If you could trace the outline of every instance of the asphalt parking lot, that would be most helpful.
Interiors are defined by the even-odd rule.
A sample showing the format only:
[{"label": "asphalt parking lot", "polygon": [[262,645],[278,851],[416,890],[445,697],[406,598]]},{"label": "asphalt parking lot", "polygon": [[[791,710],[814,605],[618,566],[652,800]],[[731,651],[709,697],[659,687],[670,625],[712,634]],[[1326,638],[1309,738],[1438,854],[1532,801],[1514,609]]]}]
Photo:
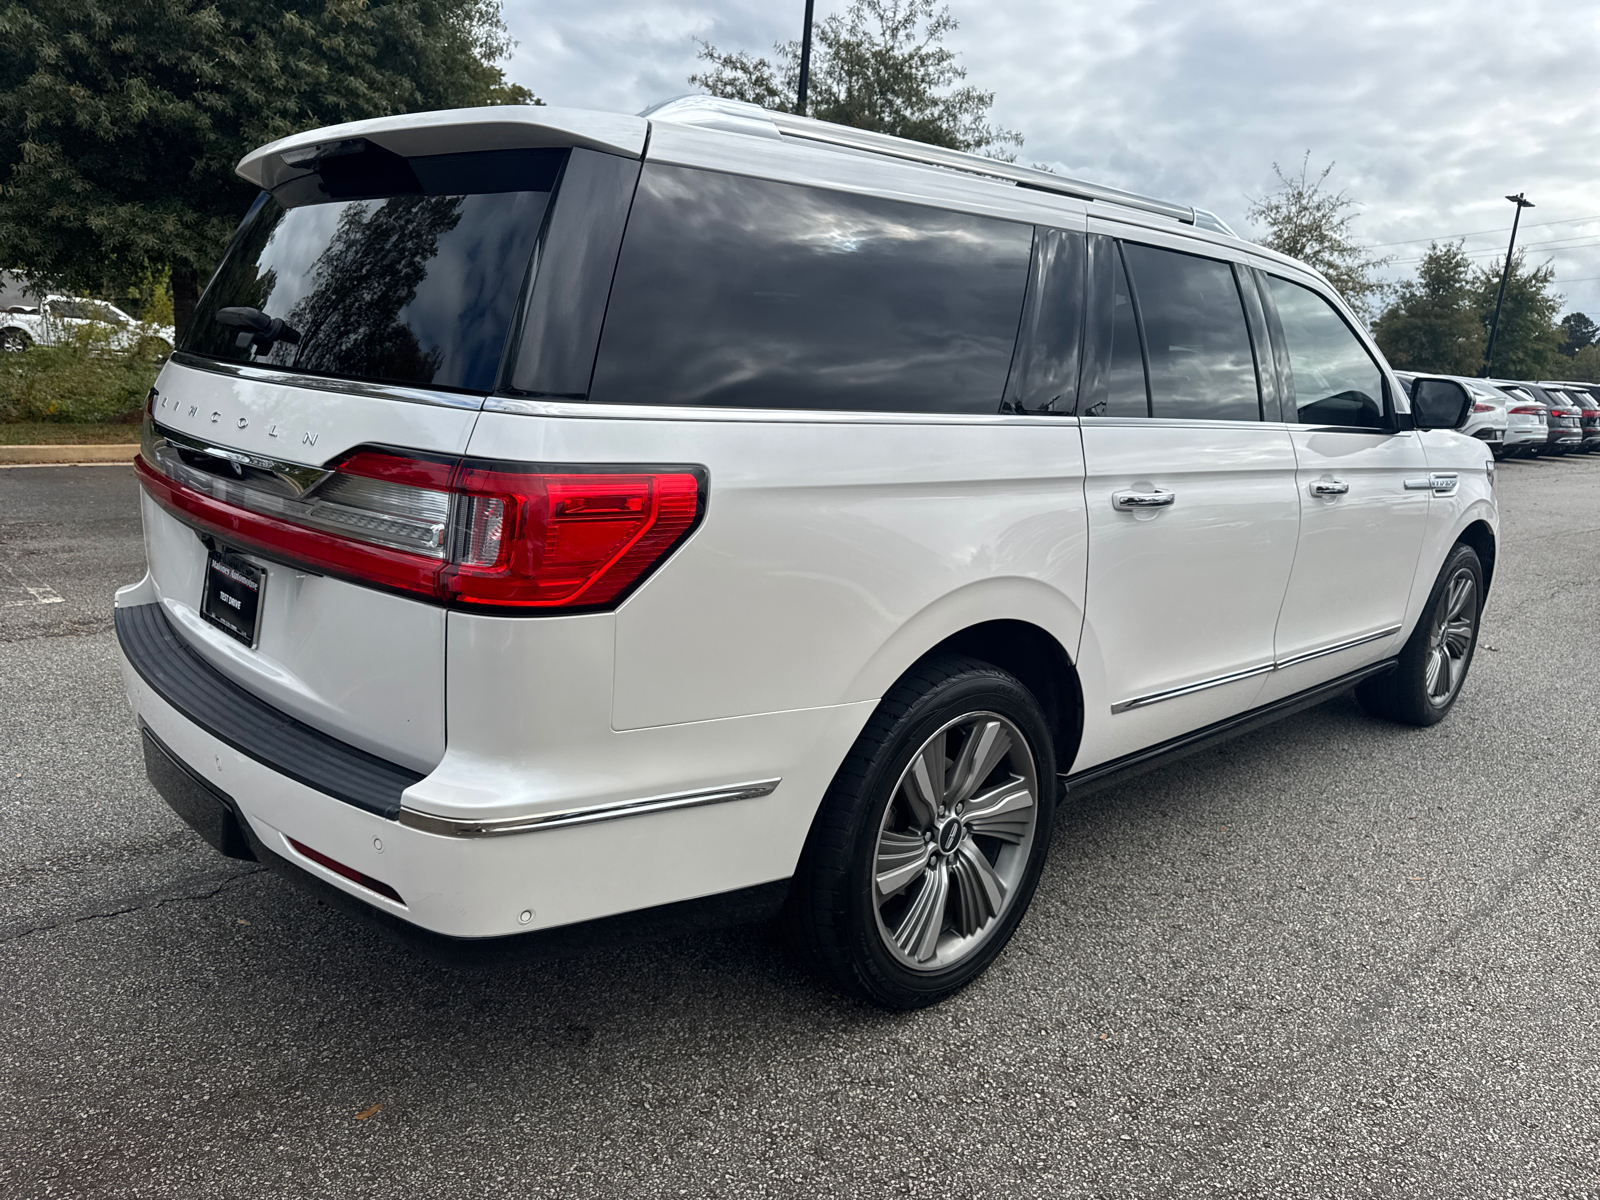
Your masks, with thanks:
[{"label": "asphalt parking lot", "polygon": [[1503,464],[1503,548],[1477,659],[1456,711],[1426,732],[1382,725],[1342,698],[1069,810],[1028,921],[992,971],[952,1003],[900,1016],[837,1000],[798,970],[769,928],[732,930],[524,968],[464,972],[423,962],[254,866],[219,858],[148,787],[118,672],[109,593],[143,573],[132,472],[122,466],[0,469],[0,1197],[961,1196],[1600,1196],[1600,785],[1600,458]]}]

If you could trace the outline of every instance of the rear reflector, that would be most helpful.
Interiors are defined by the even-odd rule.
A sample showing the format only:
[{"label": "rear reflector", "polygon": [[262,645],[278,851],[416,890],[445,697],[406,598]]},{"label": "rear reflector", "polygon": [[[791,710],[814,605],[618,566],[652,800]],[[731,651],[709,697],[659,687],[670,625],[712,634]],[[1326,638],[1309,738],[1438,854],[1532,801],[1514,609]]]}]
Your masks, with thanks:
[{"label": "rear reflector", "polygon": [[554,611],[612,607],[648,576],[695,527],[703,510],[704,472],[694,467],[549,467],[357,449],[325,469],[291,467],[166,435],[149,421],[136,470],[148,494],[180,518],[231,543],[322,572],[456,606],[484,610]]},{"label": "rear reflector", "polygon": [[292,838],[286,838],[290,845],[297,853],[340,876],[364,888],[402,905],[404,901],[394,888],[358,870],[317,851]]}]

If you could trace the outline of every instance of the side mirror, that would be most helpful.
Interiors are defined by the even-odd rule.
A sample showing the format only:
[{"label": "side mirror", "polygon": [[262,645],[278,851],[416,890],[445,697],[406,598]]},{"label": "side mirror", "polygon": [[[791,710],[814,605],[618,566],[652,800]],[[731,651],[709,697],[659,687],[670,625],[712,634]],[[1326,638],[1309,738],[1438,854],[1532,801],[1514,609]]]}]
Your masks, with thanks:
[{"label": "side mirror", "polygon": [[1452,379],[1431,377],[1418,377],[1413,382],[1411,390],[1412,410],[1415,426],[1420,429],[1458,429],[1465,425],[1471,414],[1473,406],[1472,398],[1463,384]]}]

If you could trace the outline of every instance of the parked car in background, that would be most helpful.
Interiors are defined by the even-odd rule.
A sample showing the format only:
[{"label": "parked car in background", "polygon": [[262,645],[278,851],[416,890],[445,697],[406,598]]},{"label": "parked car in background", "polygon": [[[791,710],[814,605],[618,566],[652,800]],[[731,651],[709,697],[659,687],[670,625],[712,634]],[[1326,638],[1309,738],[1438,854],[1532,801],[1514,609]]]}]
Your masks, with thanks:
[{"label": "parked car in background", "polygon": [[1581,409],[1567,397],[1559,397],[1540,386],[1527,381],[1491,380],[1495,385],[1527,404],[1536,403],[1546,408],[1547,438],[1544,446],[1535,448],[1534,452],[1543,455],[1561,454],[1581,448],[1583,440],[1581,424]]},{"label": "parked car in background", "polygon": [[1530,392],[1509,386],[1494,385],[1508,400],[1508,425],[1506,434],[1504,456],[1514,458],[1532,456],[1544,449],[1549,441],[1549,405],[1533,396]]},{"label": "parked car in background", "polygon": [[163,357],[171,352],[176,339],[173,326],[142,323],[109,302],[80,297],[49,295],[38,305],[12,305],[0,314],[0,352],[22,351],[34,345],[52,345],[69,340],[85,329],[106,332],[109,349],[126,352],[146,345]]},{"label": "parked car in background", "polygon": [[137,461],[149,573],[115,597],[124,673],[154,785],[221,852],[265,862],[441,953],[478,958],[623,913],[663,928],[784,908],[802,954],[846,990],[898,1009],[939,1001],[982,972],[1021,921],[1050,846],[1056,803],[1350,689],[1372,714],[1420,727],[1445,718],[1466,679],[1496,558],[1495,462],[1483,443],[1458,432],[1474,413],[1460,382],[1418,376],[1409,399],[1366,330],[1323,276],[1189,208],[990,159],[707,96],[628,116],[538,107],[425,112],[300,133],[251,152],[237,172],[261,191],[151,393]]},{"label": "parked car in background", "polygon": [[1592,452],[1600,448],[1600,385],[1572,382],[1558,382],[1541,382],[1540,386],[1548,390],[1555,389],[1570,399],[1580,410],[1581,429],[1583,437],[1582,451]]},{"label": "parked car in background", "polygon": [[[1502,456],[1509,424],[1508,410],[1511,406],[1509,398],[1502,392],[1482,380],[1469,377],[1451,377],[1465,386],[1473,402],[1472,415],[1462,432],[1487,444],[1497,460]],[[1396,376],[1410,395],[1416,373],[1396,371]]]}]

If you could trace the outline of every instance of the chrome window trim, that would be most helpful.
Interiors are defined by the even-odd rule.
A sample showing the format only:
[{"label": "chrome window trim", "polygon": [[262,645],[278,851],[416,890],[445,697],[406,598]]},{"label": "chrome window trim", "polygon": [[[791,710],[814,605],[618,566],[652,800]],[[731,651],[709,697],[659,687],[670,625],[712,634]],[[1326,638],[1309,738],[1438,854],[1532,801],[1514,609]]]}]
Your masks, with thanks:
[{"label": "chrome window trim", "polygon": [[483,412],[545,417],[622,420],[752,422],[791,424],[988,425],[1029,426],[1075,424],[1079,419],[1073,414],[957,413],[894,412],[869,411],[679,406],[641,404],[595,403],[579,400],[491,395],[484,401]]},{"label": "chrome window trim", "polygon": [[1291,667],[1319,658],[1390,637],[1400,632],[1403,626],[1395,625],[1378,631],[1279,660],[1204,680],[1177,688],[1135,697],[1113,704],[1110,710],[1113,715]]},{"label": "chrome window trim", "polygon": [[455,393],[368,381],[352,380],[312,375],[206,358],[184,351],[171,354],[170,361],[187,368],[256,382],[357,396],[474,411],[484,408],[484,396],[476,393]]},{"label": "chrome window trim", "polygon": [[659,812],[723,803],[769,795],[778,787],[781,777],[765,780],[571,809],[501,818],[462,818],[438,816],[402,805],[398,819],[401,825],[434,835],[461,838],[497,836],[576,826]]}]

